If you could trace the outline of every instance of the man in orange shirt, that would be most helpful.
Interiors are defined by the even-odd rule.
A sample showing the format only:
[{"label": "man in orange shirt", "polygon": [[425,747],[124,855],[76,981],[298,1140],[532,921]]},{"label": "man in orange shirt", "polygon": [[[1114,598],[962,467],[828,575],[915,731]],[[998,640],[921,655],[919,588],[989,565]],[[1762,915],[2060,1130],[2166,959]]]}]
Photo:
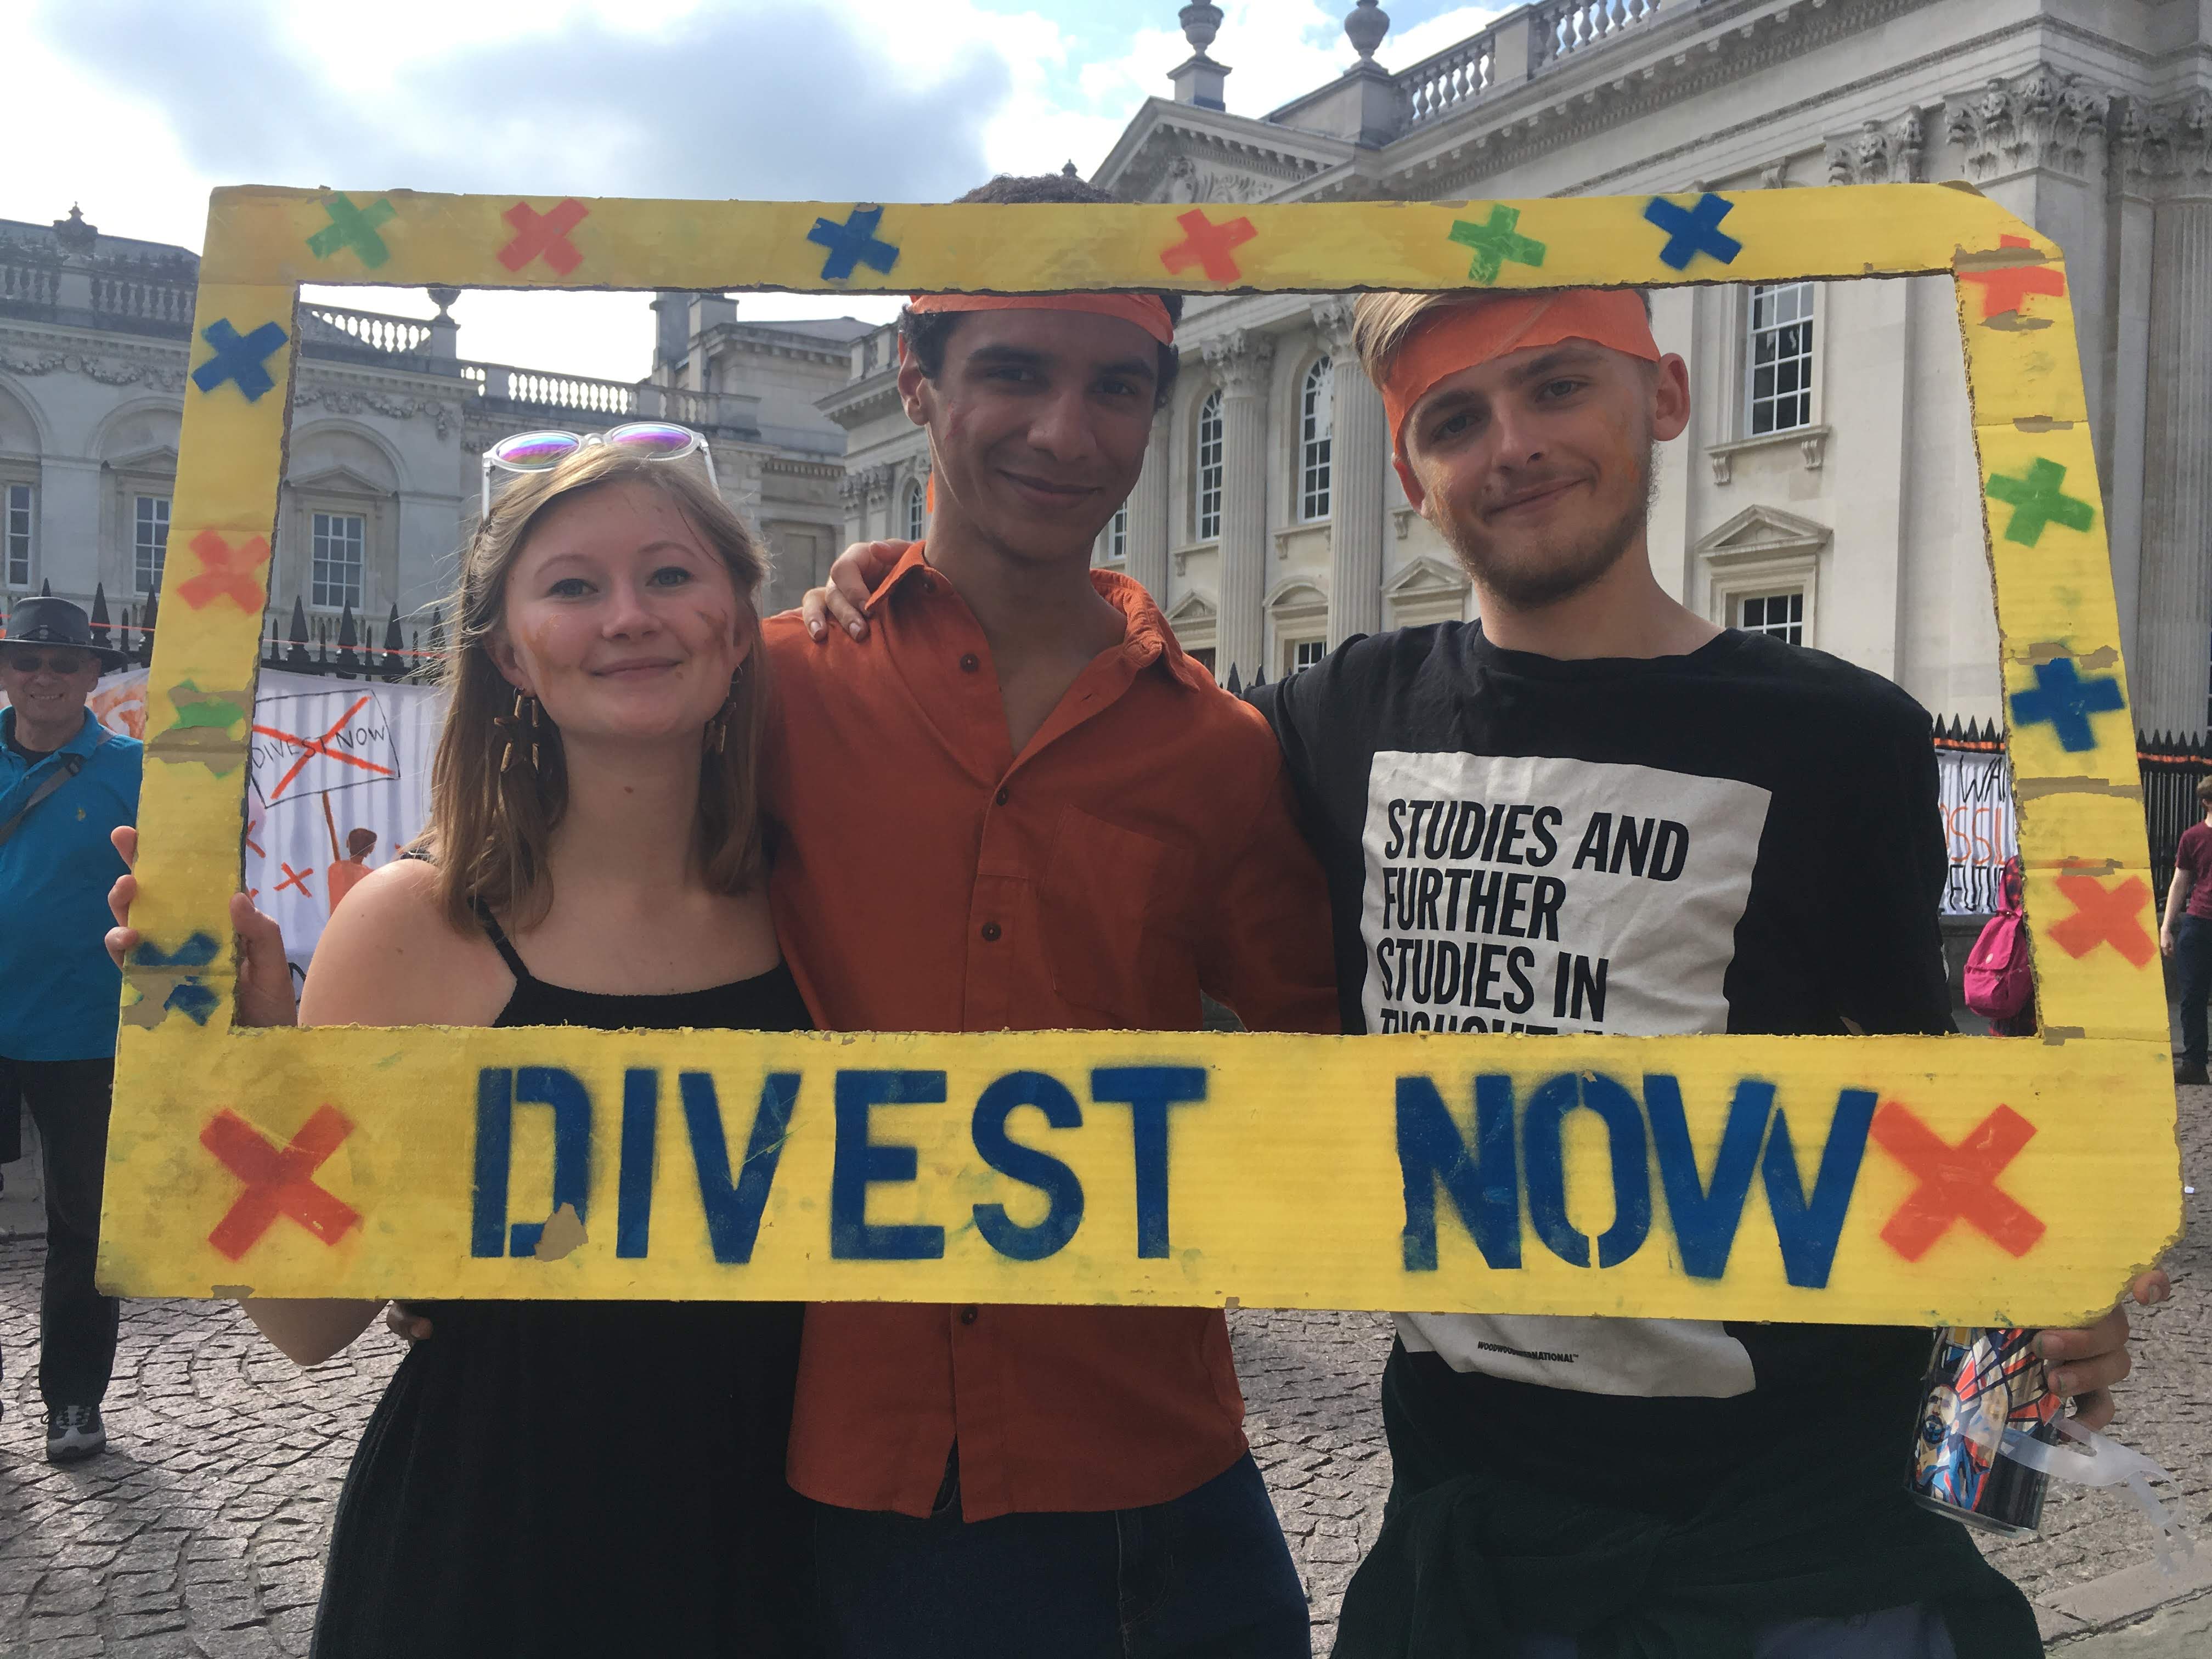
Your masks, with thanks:
[{"label": "man in orange shirt", "polygon": [[[817,647],[795,615],[769,621],[765,636],[778,691],[763,778],[775,851],[771,890],[784,949],[819,1024],[830,1030],[1195,1029],[1205,990],[1258,1029],[1334,1031],[1339,1020],[1325,890],[1296,827],[1279,748],[1265,721],[1188,660],[1139,585],[1088,568],[1093,538],[1137,480],[1155,411],[1174,381],[1173,298],[1058,294],[1029,300],[941,295],[915,301],[902,319],[901,398],[932,439],[935,520],[874,592],[872,641]],[[821,1598],[834,1654],[1305,1658],[1306,1601],[1241,1427],[1243,1406],[1220,1311],[1170,1308],[949,1307],[867,1304],[809,1310],[789,1463],[795,1488],[817,1501]],[[941,1229],[869,1223],[865,1188],[830,1216],[833,1258],[939,1255]],[[1123,1080],[1138,1135],[1170,1136],[1176,1112],[1204,1109],[1146,1070]],[[1107,200],[1073,179],[998,179],[970,200]],[[873,1110],[943,1095],[941,1073],[904,1073]],[[1162,1212],[1140,1216],[1140,1249],[1168,1253],[1176,1222],[1171,1188]],[[1013,1255],[1056,1249],[1042,1224],[993,1243]]]}]

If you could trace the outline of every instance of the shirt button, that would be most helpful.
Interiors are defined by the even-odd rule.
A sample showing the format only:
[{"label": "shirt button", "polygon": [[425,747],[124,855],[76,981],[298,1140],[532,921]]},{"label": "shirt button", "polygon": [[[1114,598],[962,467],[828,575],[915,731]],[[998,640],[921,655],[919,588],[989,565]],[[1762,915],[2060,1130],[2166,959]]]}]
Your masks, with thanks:
[{"label": "shirt button", "polygon": [[996,942],[1001,936],[1001,929],[1000,925],[994,921],[984,923],[981,930],[981,937],[987,942]]},{"label": "shirt button", "polygon": [[976,1322],[978,1316],[978,1309],[975,1306],[971,1305],[961,1309],[959,1315],[959,1322],[963,1325],[972,1325]]},{"label": "shirt button", "polygon": [[997,791],[994,796],[994,804],[1000,806],[1007,805],[1010,799],[1010,792],[1006,789],[1002,787]]},{"label": "shirt button", "polygon": [[959,667],[963,672],[973,673],[978,672],[980,665],[980,659],[974,653],[962,655],[959,660]]}]

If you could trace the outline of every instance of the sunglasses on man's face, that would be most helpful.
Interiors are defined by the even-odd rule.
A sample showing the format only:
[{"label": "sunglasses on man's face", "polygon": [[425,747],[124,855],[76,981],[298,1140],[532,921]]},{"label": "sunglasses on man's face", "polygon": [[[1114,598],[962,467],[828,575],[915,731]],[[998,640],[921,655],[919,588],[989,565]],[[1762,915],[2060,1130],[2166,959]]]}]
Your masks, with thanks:
[{"label": "sunglasses on man's face", "polygon": [[89,652],[66,647],[39,650],[10,647],[0,652],[0,661],[15,672],[33,675],[46,670],[65,676],[76,674],[90,665],[94,659]]}]

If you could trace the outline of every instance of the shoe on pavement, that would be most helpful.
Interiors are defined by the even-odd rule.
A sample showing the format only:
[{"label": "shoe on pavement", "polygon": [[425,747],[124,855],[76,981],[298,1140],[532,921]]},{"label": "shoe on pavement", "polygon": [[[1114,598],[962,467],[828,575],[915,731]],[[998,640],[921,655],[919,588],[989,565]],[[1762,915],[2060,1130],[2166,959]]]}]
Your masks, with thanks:
[{"label": "shoe on pavement", "polygon": [[46,1446],[47,1462],[58,1465],[82,1462],[103,1451],[107,1442],[100,1413],[97,1406],[60,1406],[50,1410]]},{"label": "shoe on pavement", "polygon": [[2174,1074],[2176,1085],[2204,1085],[2212,1080],[2212,1077],[2208,1077],[2206,1066],[2200,1065],[2191,1065],[2185,1061],[2176,1066]]}]

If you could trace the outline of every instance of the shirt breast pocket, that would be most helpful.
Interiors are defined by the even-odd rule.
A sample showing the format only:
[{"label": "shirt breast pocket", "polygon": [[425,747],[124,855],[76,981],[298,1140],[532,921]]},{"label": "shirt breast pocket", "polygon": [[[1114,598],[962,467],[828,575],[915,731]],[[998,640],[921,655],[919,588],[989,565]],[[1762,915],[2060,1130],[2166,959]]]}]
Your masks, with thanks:
[{"label": "shirt breast pocket", "polygon": [[1177,927],[1194,862],[1191,850],[1069,807],[1061,814],[1039,894],[1042,939],[1056,995],[1070,1006],[1097,1017],[1100,1025],[1141,1028],[1163,1024],[1187,1003],[1194,1020],[1199,1006],[1194,953]]}]

